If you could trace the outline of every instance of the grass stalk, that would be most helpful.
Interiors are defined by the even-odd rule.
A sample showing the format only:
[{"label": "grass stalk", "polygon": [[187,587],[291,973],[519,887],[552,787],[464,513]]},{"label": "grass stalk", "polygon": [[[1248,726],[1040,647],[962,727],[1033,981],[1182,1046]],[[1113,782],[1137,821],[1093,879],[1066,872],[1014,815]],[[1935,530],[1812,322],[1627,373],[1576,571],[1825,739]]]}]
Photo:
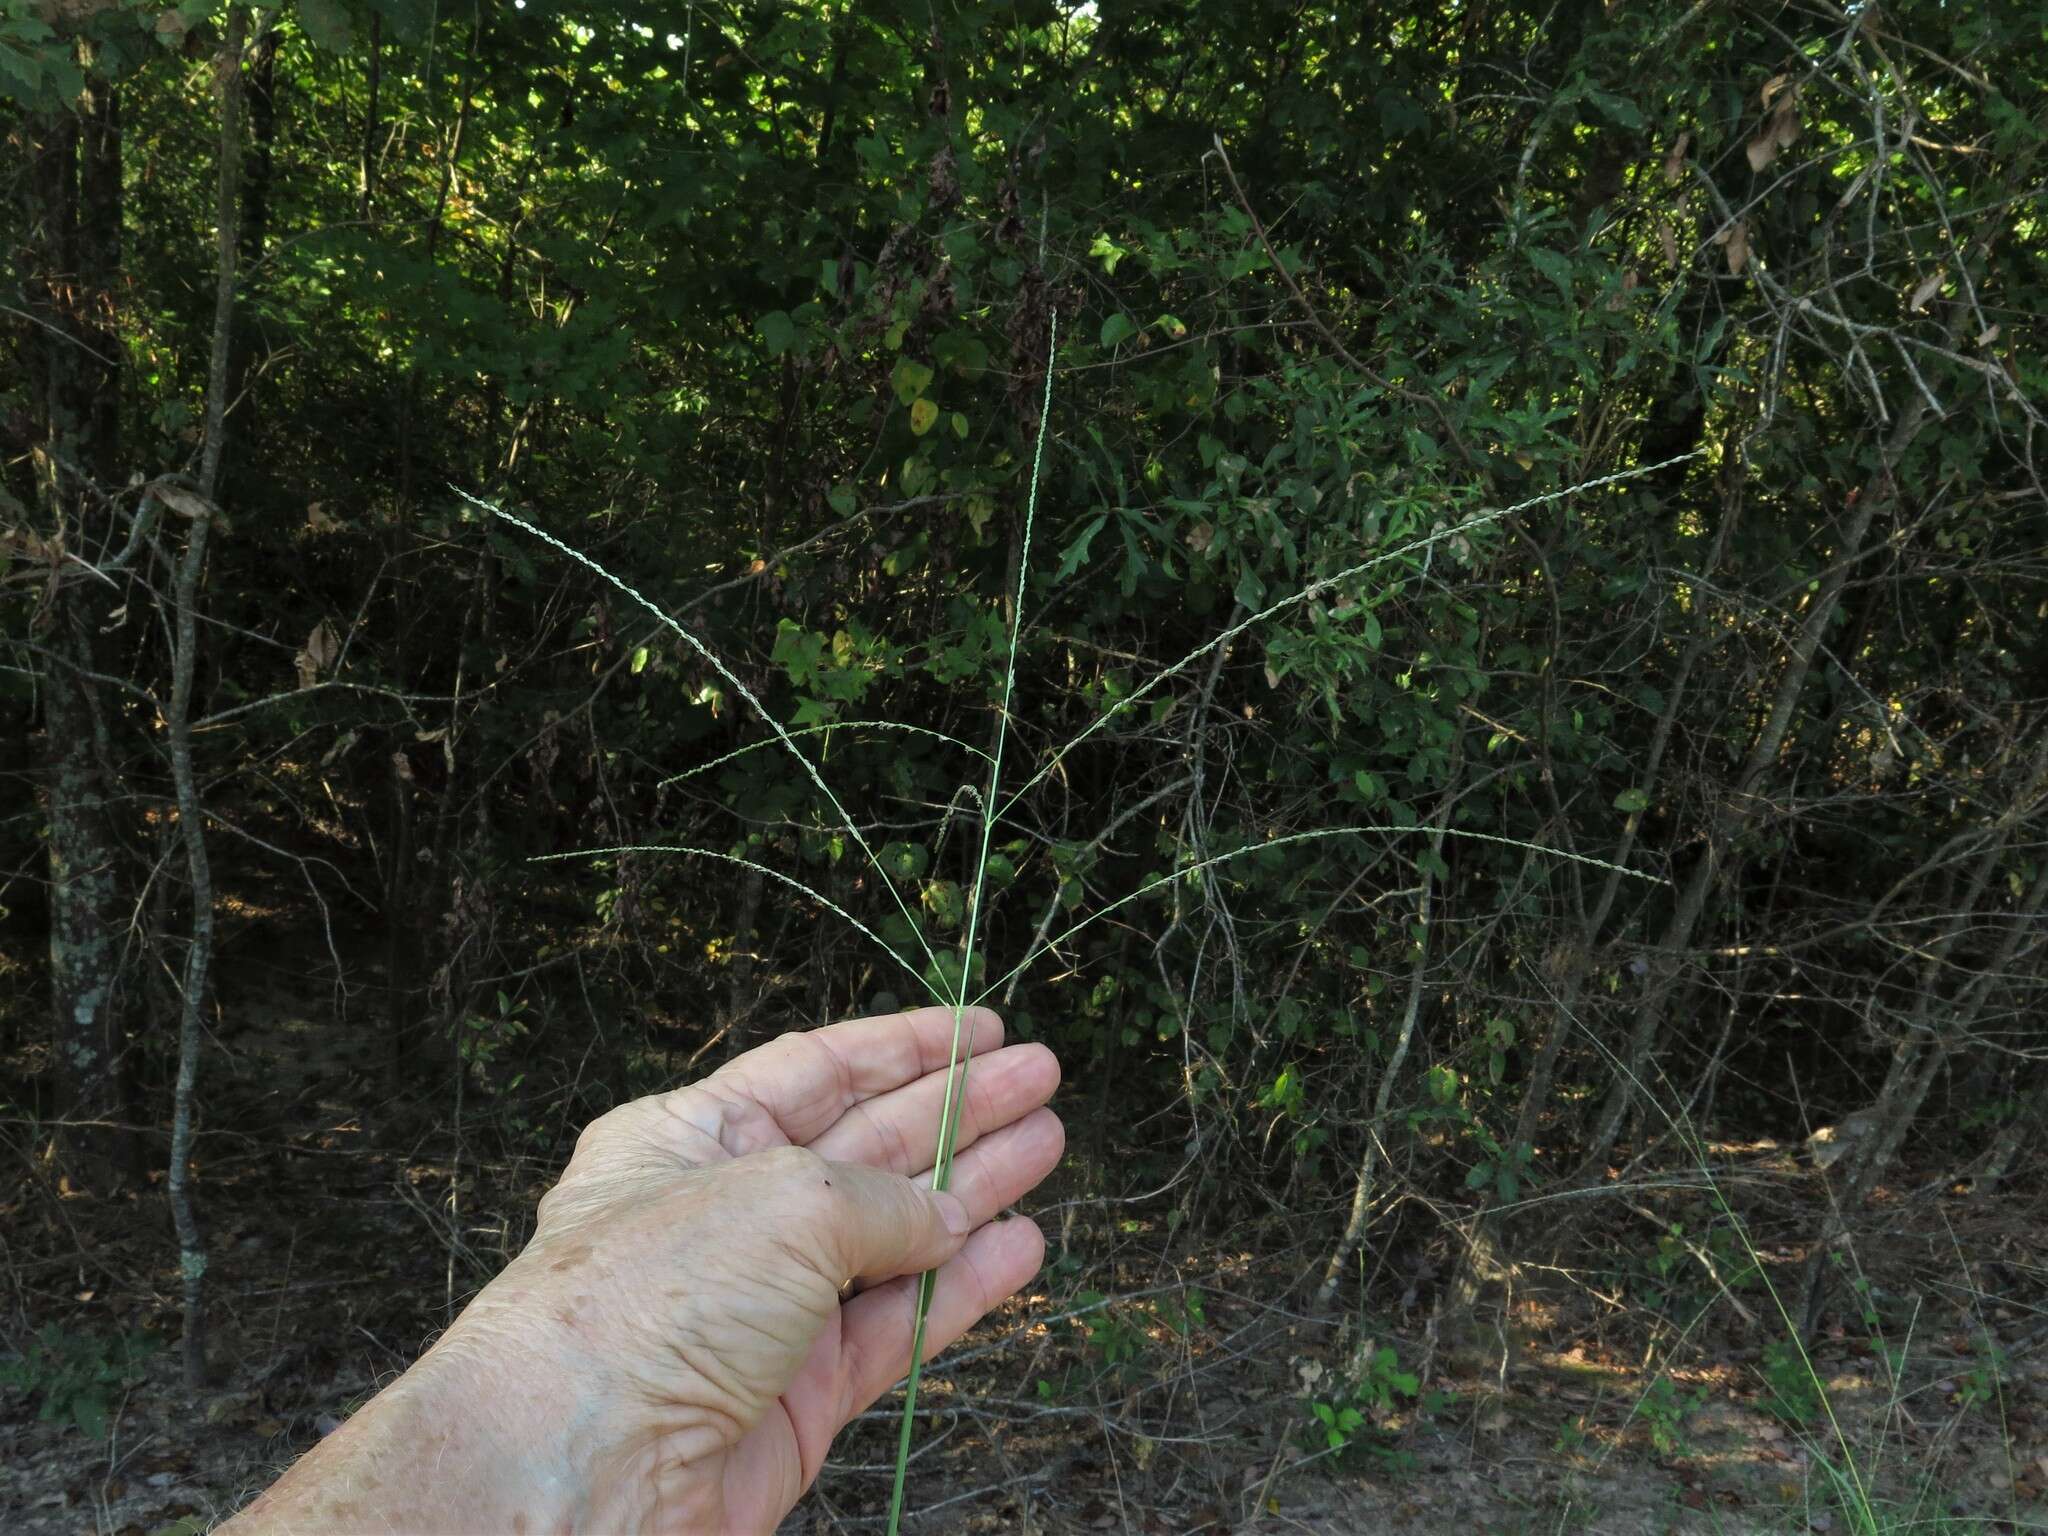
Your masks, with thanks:
[{"label": "grass stalk", "polygon": [[777,739],[821,792],[895,904],[931,965],[937,970],[937,960],[884,866],[843,804],[827,784],[816,764],[797,746],[793,736],[744,683],[710,648],[641,592],[591,558],[533,524],[456,487],[457,495],[474,507],[519,528],[566,555],[627,596],[706,660],[773,731]]},{"label": "grass stalk", "polygon": [[[965,1098],[968,1057],[962,1050],[962,1021],[969,1002],[975,941],[985,893],[985,878],[993,829],[1000,814],[998,798],[1015,675],[1047,427],[1051,410],[1054,363],[1057,349],[1057,312],[1050,316],[1044,388],[1032,462],[994,752],[990,756],[989,790],[980,800],[981,836],[975,867],[973,893],[967,907],[959,977],[953,1005],[953,1028],[946,1089],[933,1170],[933,1189],[944,1191],[949,1185],[960,1110]],[[919,1278],[912,1343],[887,1527],[890,1536],[898,1536],[903,1509],[917,1393],[921,1378],[924,1338],[937,1274],[932,1270]]]},{"label": "grass stalk", "polygon": [[[1701,450],[1615,473],[1467,518],[1318,580],[1232,624],[1092,719],[1016,790],[1004,796],[1002,780],[1053,387],[1057,316],[1049,339],[1043,397],[1036,434],[993,752],[985,752],[940,731],[888,721],[859,721],[787,728],[709,647],[642,593],[597,562],[534,524],[457,488],[464,502],[514,526],[563,553],[640,606],[708,663],[770,729],[772,735],[661,781],[669,785],[714,769],[761,747],[778,745],[796,760],[866,860],[907,924],[928,967],[924,971],[851,912],[802,880],[737,854],[688,845],[624,844],[536,856],[533,862],[666,853],[736,865],[776,881],[844,921],[914,979],[920,991],[953,1010],[948,1072],[933,1166],[932,1187],[943,1191],[950,1182],[968,1071],[964,1023],[966,1012],[1019,978],[1030,966],[1089,927],[1163,887],[1250,854],[1317,840],[1350,836],[1403,836],[1430,828],[1351,826],[1287,834],[1196,861],[1142,884],[1049,939],[1041,933],[1019,962],[979,992],[972,989],[975,950],[985,931],[986,875],[995,828],[1017,804],[1083,742],[1159,685],[1257,625],[1365,573],[1520,512],[1671,467],[1698,456]],[[814,760],[798,746],[796,738],[835,730],[895,731],[934,739],[988,762],[986,793],[963,781],[946,810],[948,824],[963,799],[972,799],[980,819],[980,836],[955,978],[949,979],[897,886]],[[891,1536],[900,1531],[935,1272],[920,1276],[887,1527]],[[1503,845],[1660,884],[1670,884],[1654,874],[1507,836],[1445,827],[1443,835]]]},{"label": "grass stalk", "polygon": [[1596,489],[1660,471],[1700,456],[1707,450],[1696,449],[1655,464],[1634,467],[1522,501],[1503,508],[1487,510],[1390,551],[1386,551],[1312,583],[1233,624],[1152,677],[1104,711],[1064,745],[1003,806],[1004,813],[1050,775],[1069,752],[1164,681],[1259,624],[1292,607],[1305,603],[1337,586],[1376,567],[1412,555],[1512,515]]},{"label": "grass stalk", "polygon": [[[989,754],[947,733],[916,725],[876,720],[855,721],[835,721],[829,724],[791,729],[787,734],[791,737],[831,733],[837,731],[885,731],[916,735],[934,739],[987,761]],[[658,782],[656,788],[664,788],[711,771],[762,748],[779,744],[773,737],[745,745],[714,759],[670,776]]]},{"label": "grass stalk", "polygon": [[[704,859],[732,864],[762,875],[796,891],[842,919],[853,929],[871,941],[929,992],[931,988],[923,973],[872,930],[844,908],[808,884],[757,861],[721,851],[686,845],[629,844],[589,848],[532,856],[531,863],[589,859],[632,854],[665,854]],[[944,998],[934,994],[934,1001],[945,1002]]]}]

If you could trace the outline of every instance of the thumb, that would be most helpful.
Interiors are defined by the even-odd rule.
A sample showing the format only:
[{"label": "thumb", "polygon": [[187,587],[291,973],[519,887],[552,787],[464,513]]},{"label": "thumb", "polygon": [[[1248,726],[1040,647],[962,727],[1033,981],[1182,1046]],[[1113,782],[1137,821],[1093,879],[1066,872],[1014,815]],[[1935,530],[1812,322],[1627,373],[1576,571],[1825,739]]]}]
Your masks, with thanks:
[{"label": "thumb", "polygon": [[906,1178],[865,1164],[828,1161],[824,1166],[825,1192],[831,1196],[820,1205],[819,1254],[836,1286],[857,1278],[873,1282],[937,1268],[959,1250],[975,1224],[963,1201],[949,1193],[935,1192]]}]

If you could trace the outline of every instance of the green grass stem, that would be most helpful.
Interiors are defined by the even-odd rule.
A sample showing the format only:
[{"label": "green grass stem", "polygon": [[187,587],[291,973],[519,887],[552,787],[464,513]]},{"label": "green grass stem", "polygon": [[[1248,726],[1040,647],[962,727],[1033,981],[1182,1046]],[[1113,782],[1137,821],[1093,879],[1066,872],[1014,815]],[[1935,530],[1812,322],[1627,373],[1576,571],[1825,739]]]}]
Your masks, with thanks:
[{"label": "green grass stem", "polygon": [[[886,721],[859,720],[791,729],[787,734],[792,737],[838,732],[885,731],[916,735],[934,739],[985,760],[989,754],[947,733],[920,726]],[[657,788],[664,788],[711,771],[741,757],[763,748],[780,744],[773,737],[745,745],[712,760],[670,776],[658,782]]]},{"label": "green grass stem", "polygon": [[1002,807],[1003,814],[1043,781],[1074,748],[1160,684],[1255,626],[1289,608],[1302,604],[1361,574],[1518,513],[1680,464],[1702,455],[1706,449],[1696,449],[1655,464],[1635,467],[1538,496],[1503,508],[1485,511],[1390,551],[1386,551],[1319,580],[1233,624],[1151,678],[1102,713],[1062,747]]},{"label": "green grass stem", "polygon": [[[925,995],[952,1008],[953,1025],[945,1093],[933,1165],[933,1188],[943,1190],[950,1183],[968,1067],[963,1038],[965,1013],[1088,927],[1160,888],[1247,855],[1311,841],[1348,836],[1399,836],[1425,829],[1364,826],[1320,829],[1269,839],[1191,863],[1143,884],[1033,948],[995,983],[970,996],[975,945],[982,935],[987,868],[995,827],[1081,743],[1162,683],[1260,623],[1369,571],[1514,514],[1683,463],[1703,450],[1623,471],[1475,515],[1319,580],[1231,625],[1108,708],[1063,745],[1016,792],[1002,797],[1002,778],[1052,395],[1058,321],[1054,317],[1027,496],[1023,534],[993,752],[985,752],[943,732],[889,721],[842,722],[791,729],[779,722],[712,650],[635,588],[583,553],[524,519],[458,489],[463,500],[556,548],[638,604],[709,663],[774,733],[773,738],[749,744],[662,781],[666,786],[715,769],[763,746],[778,745],[797,761],[861,851],[915,937],[929,970],[923,971],[840,904],[804,882],[740,855],[686,845],[624,844],[536,856],[535,862],[641,854],[670,854],[733,864],[780,883],[840,918],[911,976]],[[814,762],[796,745],[796,738],[838,730],[894,731],[936,739],[989,763],[986,794],[963,782],[946,807],[948,824],[963,798],[973,799],[980,818],[980,837],[961,946],[959,975],[946,995],[944,971],[888,872]],[[900,1531],[935,1272],[919,1277],[887,1528],[891,1536]],[[1670,884],[1657,875],[1511,837],[1448,827],[1445,835],[1508,846],[1659,884]]]},{"label": "green grass stem", "polygon": [[947,1001],[912,964],[851,913],[807,884],[760,862],[716,850],[684,845],[631,844],[589,848],[534,856],[529,862],[548,862],[578,859],[590,859],[629,854],[669,854],[728,863],[747,869],[795,890],[837,916],[871,941],[914,978],[938,1003]]},{"label": "green grass stem", "polygon": [[[962,1051],[962,1021],[967,1006],[974,948],[983,901],[990,840],[999,814],[997,803],[1023,618],[1025,594],[1048,422],[1051,412],[1054,365],[1057,349],[1057,313],[1050,315],[1043,395],[1030,475],[1001,700],[987,794],[980,798],[981,839],[975,867],[973,893],[968,905],[957,994],[953,1001],[953,1029],[946,1088],[933,1171],[933,1189],[945,1190],[949,1184],[960,1108],[965,1098],[968,1058]],[[921,1378],[924,1337],[936,1279],[936,1271],[921,1275],[916,1302],[911,1353],[887,1525],[889,1536],[897,1536],[903,1511],[917,1393]]]},{"label": "green grass stem", "polygon": [[928,962],[937,970],[937,961],[895,885],[849,813],[825,781],[816,764],[798,747],[792,735],[732,670],[710,648],[646,596],[592,558],[526,520],[457,488],[457,495],[477,509],[518,527],[571,558],[630,598],[706,660],[773,731],[790,756],[795,759],[841,820],[841,824],[857,845],[910,928]]}]

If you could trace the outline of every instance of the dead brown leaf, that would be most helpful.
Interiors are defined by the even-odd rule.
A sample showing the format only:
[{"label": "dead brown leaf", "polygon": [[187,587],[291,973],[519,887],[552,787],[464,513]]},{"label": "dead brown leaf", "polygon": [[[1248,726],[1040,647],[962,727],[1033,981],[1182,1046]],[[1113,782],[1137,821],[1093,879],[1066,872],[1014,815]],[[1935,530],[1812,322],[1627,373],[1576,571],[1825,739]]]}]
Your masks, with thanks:
[{"label": "dead brown leaf", "polygon": [[1678,265],[1679,256],[1676,232],[1670,221],[1661,217],[1657,220],[1657,232],[1663,255],[1667,265],[1674,267]]},{"label": "dead brown leaf", "polygon": [[1663,175],[1667,184],[1676,184],[1684,175],[1686,158],[1692,139],[1690,131],[1681,133],[1670,150],[1663,164]]},{"label": "dead brown leaf", "polygon": [[1796,89],[1786,92],[1764,127],[1748,142],[1745,152],[1753,172],[1760,172],[1770,165],[1780,152],[1797,142],[1803,130],[1797,110],[1797,93]]},{"label": "dead brown leaf", "polygon": [[1740,275],[1746,265],[1749,253],[1748,232],[1748,218],[1736,220],[1729,230],[1725,248],[1726,258],[1731,275]]},{"label": "dead brown leaf", "polygon": [[1938,292],[1946,277],[1946,266],[1939,266],[1913,289],[1909,302],[1909,311],[1915,313],[1923,311]]},{"label": "dead brown leaf", "polygon": [[1780,148],[1788,148],[1797,142],[1803,131],[1803,125],[1797,111],[1798,90],[1787,92],[1772,119],[1772,131]]},{"label": "dead brown leaf", "polygon": [[339,657],[340,651],[338,640],[330,624],[324,619],[316,625],[294,658],[299,684],[302,689],[314,686],[321,674],[333,666]]}]

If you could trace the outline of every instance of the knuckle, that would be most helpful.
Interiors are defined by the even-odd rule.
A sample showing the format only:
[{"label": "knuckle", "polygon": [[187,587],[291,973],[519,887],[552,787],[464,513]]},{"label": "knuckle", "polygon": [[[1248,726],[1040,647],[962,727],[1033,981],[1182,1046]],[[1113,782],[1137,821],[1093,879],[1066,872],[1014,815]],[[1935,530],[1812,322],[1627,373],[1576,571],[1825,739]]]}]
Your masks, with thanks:
[{"label": "knuckle", "polygon": [[578,1134],[572,1153],[572,1160],[586,1158],[592,1155],[603,1141],[609,1138],[618,1112],[615,1108],[585,1124]]}]

